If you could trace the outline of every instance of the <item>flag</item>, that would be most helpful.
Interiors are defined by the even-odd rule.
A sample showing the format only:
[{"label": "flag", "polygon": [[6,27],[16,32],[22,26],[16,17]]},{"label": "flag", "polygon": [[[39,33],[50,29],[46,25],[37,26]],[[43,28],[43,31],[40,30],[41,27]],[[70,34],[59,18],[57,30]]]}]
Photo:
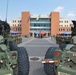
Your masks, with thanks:
[{"label": "flag", "polygon": [[40,17],[40,14],[36,19],[36,21],[38,21]]},{"label": "flag", "polygon": [[28,23],[30,19],[31,16],[29,16],[27,22]]}]

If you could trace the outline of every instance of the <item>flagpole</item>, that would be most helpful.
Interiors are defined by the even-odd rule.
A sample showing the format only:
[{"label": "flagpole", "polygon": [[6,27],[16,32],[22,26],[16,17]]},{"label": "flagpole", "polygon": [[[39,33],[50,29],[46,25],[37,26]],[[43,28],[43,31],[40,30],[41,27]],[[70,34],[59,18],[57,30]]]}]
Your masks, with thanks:
[{"label": "flagpole", "polygon": [[6,17],[5,21],[7,22],[8,10],[8,6],[9,0],[7,0],[6,12]]}]

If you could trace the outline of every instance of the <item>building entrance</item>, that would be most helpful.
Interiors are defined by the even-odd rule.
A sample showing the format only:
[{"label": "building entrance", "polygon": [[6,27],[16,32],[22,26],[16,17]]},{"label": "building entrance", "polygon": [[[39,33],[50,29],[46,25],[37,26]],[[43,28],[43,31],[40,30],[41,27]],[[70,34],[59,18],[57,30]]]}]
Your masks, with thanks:
[{"label": "building entrance", "polygon": [[31,32],[30,35],[30,37],[41,38],[45,38],[50,36],[51,34],[52,33],[40,32]]},{"label": "building entrance", "polygon": [[46,37],[46,33],[42,32],[40,33],[34,33],[34,37],[38,38],[42,38]]},{"label": "building entrance", "polygon": [[38,34],[34,33],[34,37],[39,38],[40,36],[40,34]]}]

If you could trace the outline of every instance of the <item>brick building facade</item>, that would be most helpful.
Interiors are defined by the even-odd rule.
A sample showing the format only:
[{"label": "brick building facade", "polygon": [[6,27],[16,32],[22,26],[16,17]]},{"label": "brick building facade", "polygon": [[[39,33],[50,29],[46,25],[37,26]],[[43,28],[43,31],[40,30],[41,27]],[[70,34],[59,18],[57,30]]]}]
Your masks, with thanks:
[{"label": "brick building facade", "polygon": [[71,27],[70,20],[69,19],[61,18],[60,17],[60,13],[58,12],[52,12],[48,15],[38,14],[40,15],[32,14],[29,12],[22,12],[21,14],[21,18],[17,18],[12,20],[11,25],[11,32],[15,32],[20,33],[25,36],[29,36],[36,37],[43,35],[46,37],[51,36],[49,35],[53,36],[59,34],[64,34],[64,32],[69,32],[67,33],[71,34]]}]

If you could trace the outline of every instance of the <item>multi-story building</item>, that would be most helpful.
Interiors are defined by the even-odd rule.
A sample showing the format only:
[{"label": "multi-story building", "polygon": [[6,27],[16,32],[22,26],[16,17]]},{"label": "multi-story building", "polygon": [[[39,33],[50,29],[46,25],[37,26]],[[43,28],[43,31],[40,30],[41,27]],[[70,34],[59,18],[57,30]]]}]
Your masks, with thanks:
[{"label": "multi-story building", "polygon": [[70,21],[71,20],[67,19],[60,18],[60,16],[59,12],[51,12],[50,15],[46,15],[38,14],[40,15],[30,14],[30,12],[22,12],[21,18],[13,19],[11,25],[11,32],[23,33],[22,34],[22,35],[27,36],[37,37],[43,35],[41,36],[46,36],[47,37],[51,35],[52,36],[59,34],[71,34],[71,26]]},{"label": "multi-story building", "polygon": [[10,24],[11,30],[10,32],[13,33],[17,33],[21,34],[21,18],[16,18],[12,20]]},{"label": "multi-story building", "polygon": [[71,26],[70,21],[71,20],[67,19],[60,18],[59,21],[59,34],[71,34]]}]

